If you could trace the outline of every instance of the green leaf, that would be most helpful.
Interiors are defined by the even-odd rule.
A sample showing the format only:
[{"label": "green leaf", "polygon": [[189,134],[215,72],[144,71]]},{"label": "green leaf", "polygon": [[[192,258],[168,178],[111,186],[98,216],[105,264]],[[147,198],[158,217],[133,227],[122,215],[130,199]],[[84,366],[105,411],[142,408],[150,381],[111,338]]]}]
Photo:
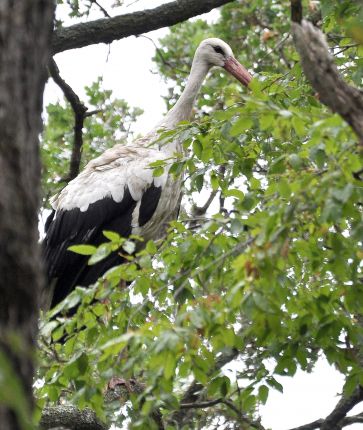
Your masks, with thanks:
[{"label": "green leaf", "polygon": [[160,166],[153,169],[153,176],[156,177],[162,176],[164,172],[164,167]]},{"label": "green leaf", "polygon": [[263,114],[259,119],[260,126],[262,130],[266,130],[271,127],[274,123],[275,119],[275,116],[272,114]]},{"label": "green leaf", "polygon": [[103,235],[108,239],[113,242],[120,242],[122,238],[121,237],[118,233],[110,231],[102,231]]},{"label": "green leaf", "polygon": [[248,117],[241,117],[237,119],[237,120],[232,126],[230,130],[230,134],[231,136],[235,136],[239,135],[243,132],[252,127],[253,123],[252,119]]},{"label": "green leaf", "polygon": [[71,246],[67,249],[75,253],[83,255],[91,255],[95,253],[97,249],[95,246],[91,245],[75,245]]},{"label": "green leaf", "polygon": [[200,192],[202,190],[204,182],[204,176],[202,173],[201,175],[197,175],[195,178],[195,184],[198,192]]},{"label": "green leaf", "polygon": [[269,388],[265,385],[261,385],[258,390],[258,397],[260,401],[262,404],[266,404],[266,403],[268,396],[269,392]]},{"label": "green leaf", "polygon": [[243,200],[244,196],[244,194],[241,190],[237,189],[228,189],[223,191],[223,195],[226,197],[235,197],[238,199]]},{"label": "green leaf", "polygon": [[104,245],[100,245],[90,258],[88,262],[89,265],[93,265],[101,261],[107,257],[112,251],[111,247],[106,244],[102,244]]},{"label": "green leaf", "polygon": [[171,352],[167,352],[166,355],[165,359],[164,357],[163,368],[164,376],[166,379],[170,379],[174,376],[176,364],[176,359],[175,355]]}]

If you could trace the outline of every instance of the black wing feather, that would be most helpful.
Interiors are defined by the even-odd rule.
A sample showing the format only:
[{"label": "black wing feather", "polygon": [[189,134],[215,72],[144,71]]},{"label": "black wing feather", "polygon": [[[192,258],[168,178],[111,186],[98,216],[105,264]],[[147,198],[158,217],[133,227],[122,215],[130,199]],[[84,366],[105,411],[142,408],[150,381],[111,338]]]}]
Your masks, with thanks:
[{"label": "black wing feather", "polygon": [[121,202],[115,202],[110,196],[89,205],[88,209],[83,213],[78,207],[70,210],[59,210],[55,218],[53,212],[47,222],[47,234],[44,240],[44,255],[47,265],[48,284],[54,284],[52,307],[62,300],[78,285],[86,286],[92,284],[111,267],[123,263],[117,252],[93,266],[87,266],[88,257],[68,251],[69,246],[88,243],[96,246],[106,241],[102,233],[105,230],[112,230],[124,237],[131,235],[131,228],[132,215],[137,203],[132,197],[127,187]]},{"label": "black wing feather", "polygon": [[149,221],[154,213],[158,204],[161,195],[162,187],[156,187],[153,183],[144,193],[142,197],[140,206],[138,224],[139,222],[139,226],[145,225],[147,221]]}]

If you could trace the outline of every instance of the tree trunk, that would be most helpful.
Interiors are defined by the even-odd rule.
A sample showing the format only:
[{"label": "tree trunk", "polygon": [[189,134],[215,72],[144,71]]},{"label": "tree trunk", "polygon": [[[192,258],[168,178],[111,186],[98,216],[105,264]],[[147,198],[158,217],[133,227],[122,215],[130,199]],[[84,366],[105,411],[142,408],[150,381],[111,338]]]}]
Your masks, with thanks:
[{"label": "tree trunk", "polygon": [[46,78],[46,66],[49,56],[49,50],[54,10],[54,0],[1,0],[0,5],[0,236],[0,404],[0,426],[2,430],[28,428],[32,406],[33,358],[35,339],[37,329],[38,299],[42,281],[41,264],[38,241],[37,217],[39,200],[40,169],[38,139],[41,128],[41,116],[43,91]]}]

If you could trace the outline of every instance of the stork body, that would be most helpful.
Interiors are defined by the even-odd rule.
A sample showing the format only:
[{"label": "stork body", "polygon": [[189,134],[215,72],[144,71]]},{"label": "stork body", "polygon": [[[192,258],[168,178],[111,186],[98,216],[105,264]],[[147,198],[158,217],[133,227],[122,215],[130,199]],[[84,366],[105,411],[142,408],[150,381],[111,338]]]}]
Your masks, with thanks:
[{"label": "stork body", "polygon": [[87,265],[87,257],[68,251],[69,246],[80,244],[99,245],[104,242],[103,230],[114,231],[126,238],[132,234],[142,236],[145,241],[158,238],[165,232],[165,224],[177,214],[181,190],[181,178],[174,178],[169,174],[167,165],[162,176],[154,177],[150,164],[156,161],[168,159],[181,152],[181,142],[177,139],[160,147],[157,141],[159,129],[173,129],[181,121],[189,119],[195,99],[209,69],[213,66],[223,67],[247,86],[251,78],[247,71],[234,59],[231,49],[226,43],[219,39],[205,39],[197,49],[187,84],[179,100],[158,125],[144,137],[128,145],[116,145],[88,163],[85,169],[56,196],[52,200],[53,211],[46,223],[46,236],[44,240],[44,253],[46,262],[49,288],[53,289],[51,307],[62,301],[76,285],[86,286],[92,284],[110,268],[123,262],[117,251],[93,266]]}]

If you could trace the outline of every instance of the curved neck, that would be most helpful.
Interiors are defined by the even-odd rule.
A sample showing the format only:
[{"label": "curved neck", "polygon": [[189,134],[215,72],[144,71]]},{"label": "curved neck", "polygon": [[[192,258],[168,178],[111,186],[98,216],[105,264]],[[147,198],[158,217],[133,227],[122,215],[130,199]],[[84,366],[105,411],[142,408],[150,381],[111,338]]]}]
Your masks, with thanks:
[{"label": "curved neck", "polygon": [[190,74],[185,89],[176,103],[170,111],[168,112],[163,121],[163,125],[167,128],[173,128],[181,121],[190,119],[192,110],[196,97],[205,78],[210,67],[205,63],[194,58]]}]

